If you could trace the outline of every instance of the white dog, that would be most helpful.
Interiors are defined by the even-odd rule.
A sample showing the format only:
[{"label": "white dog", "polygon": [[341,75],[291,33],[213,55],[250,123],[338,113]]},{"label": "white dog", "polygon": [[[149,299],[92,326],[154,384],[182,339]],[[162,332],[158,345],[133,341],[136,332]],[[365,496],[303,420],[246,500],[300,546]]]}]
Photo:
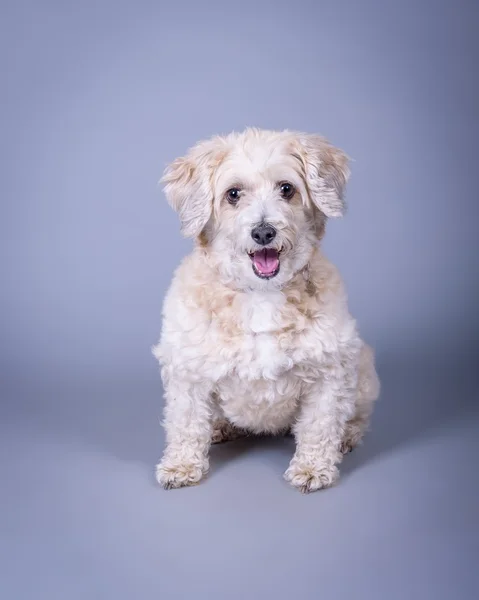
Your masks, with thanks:
[{"label": "white dog", "polygon": [[208,454],[211,443],[232,439],[248,433],[276,433],[293,432],[297,448],[284,478],[305,493],[333,485],[339,476],[338,466],[344,453],[355,447],[365,432],[379,389],[372,350],[360,339],[355,323],[348,311],[346,295],[338,272],[319,249],[327,218],[344,214],[343,192],[349,173],[347,156],[318,135],[248,129],[242,133],[201,142],[167,168],[163,180],[168,201],[179,214],[184,235],[196,239],[194,250],[179,266],[165,300],[161,341],[153,350],[160,363],[166,398],[165,422],[167,446],[156,472],[159,483],[167,489],[198,483],[209,467]]}]

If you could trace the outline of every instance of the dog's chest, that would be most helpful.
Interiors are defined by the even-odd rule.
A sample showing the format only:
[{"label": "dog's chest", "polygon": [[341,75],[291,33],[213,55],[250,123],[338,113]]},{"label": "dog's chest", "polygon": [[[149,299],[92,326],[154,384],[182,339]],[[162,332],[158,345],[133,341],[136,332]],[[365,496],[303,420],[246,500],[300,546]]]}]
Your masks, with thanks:
[{"label": "dog's chest", "polygon": [[[244,294],[231,309],[231,314],[226,313],[219,324],[221,351],[222,355],[230,361],[229,375],[244,380],[275,379],[293,367],[292,355],[293,351],[290,334],[287,342],[285,332],[288,328],[288,324],[285,319],[285,306],[286,300],[280,292],[276,294],[264,294],[256,293]],[[228,328],[228,320],[234,321],[236,325]]]},{"label": "dog's chest", "polygon": [[279,292],[275,294],[268,294],[252,293],[243,295],[239,303],[240,312],[240,316],[239,320],[245,333],[254,335],[261,334],[271,334],[277,331],[282,324],[284,309],[286,301],[283,295]]},{"label": "dog's chest", "polygon": [[241,302],[233,307],[237,318],[237,329],[231,334],[227,331],[228,340],[223,349],[229,348],[228,362],[230,367],[226,376],[218,380],[217,391],[221,407],[226,417],[238,426],[257,431],[276,431],[287,425],[295,408],[301,383],[292,372],[293,363],[290,346],[284,343],[283,325],[285,301],[283,295],[270,295],[266,298],[259,294],[250,294],[240,298]]}]

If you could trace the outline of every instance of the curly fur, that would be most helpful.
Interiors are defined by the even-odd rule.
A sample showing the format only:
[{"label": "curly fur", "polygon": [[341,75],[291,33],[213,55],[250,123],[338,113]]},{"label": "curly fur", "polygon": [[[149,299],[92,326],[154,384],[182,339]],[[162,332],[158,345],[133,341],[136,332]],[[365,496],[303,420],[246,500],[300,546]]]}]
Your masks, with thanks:
[{"label": "curly fur", "polygon": [[[355,321],[348,312],[346,293],[338,272],[319,248],[327,219],[344,213],[344,190],[349,174],[347,156],[318,135],[248,129],[244,132],[201,142],[167,169],[163,180],[167,199],[180,216],[183,234],[196,239],[194,250],[179,266],[165,300],[161,338],[153,352],[160,362],[166,402],[165,411],[166,449],[157,469],[157,480],[167,489],[197,483],[209,469],[208,454],[210,444],[250,433],[276,434],[291,430],[296,440],[296,450],[284,478],[305,493],[333,485],[338,477],[338,466],[344,453],[357,446],[365,432],[379,389],[372,350],[359,337]],[[280,271],[273,279],[260,279],[253,271],[249,254],[259,248],[251,236],[252,227],[263,220],[273,225],[278,233],[271,246],[281,251]],[[297,191],[288,202],[278,195],[278,182],[288,180]],[[233,186],[241,188],[241,197],[234,207],[224,199],[227,190]]]}]

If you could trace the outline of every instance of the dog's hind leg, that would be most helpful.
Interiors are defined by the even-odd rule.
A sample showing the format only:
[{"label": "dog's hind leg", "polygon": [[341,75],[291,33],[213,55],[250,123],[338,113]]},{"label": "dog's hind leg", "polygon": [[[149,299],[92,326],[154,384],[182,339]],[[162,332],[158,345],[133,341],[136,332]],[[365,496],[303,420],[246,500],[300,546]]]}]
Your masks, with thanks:
[{"label": "dog's hind leg", "polygon": [[361,352],[360,358],[357,389],[356,412],[354,416],[347,424],[341,447],[341,451],[345,454],[352,451],[361,441],[369,426],[374,403],[379,396],[380,386],[374,363],[374,354],[371,348],[365,344]]},{"label": "dog's hind leg", "polygon": [[213,427],[212,440],[212,444],[217,444],[236,440],[247,436],[249,434],[243,430],[238,428],[225,419],[219,419],[214,422]]}]

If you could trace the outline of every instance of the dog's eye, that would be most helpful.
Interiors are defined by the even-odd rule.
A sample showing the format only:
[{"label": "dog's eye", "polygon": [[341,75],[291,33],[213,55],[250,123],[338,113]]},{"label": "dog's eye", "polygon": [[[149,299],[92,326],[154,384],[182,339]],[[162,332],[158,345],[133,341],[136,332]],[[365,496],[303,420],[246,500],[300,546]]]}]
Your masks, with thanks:
[{"label": "dog's eye", "polygon": [[282,182],[280,185],[280,190],[281,196],[285,199],[291,199],[294,195],[296,190],[292,184],[288,182]]},{"label": "dog's eye", "polygon": [[234,205],[238,202],[240,195],[240,190],[237,188],[230,188],[226,193],[226,197],[229,203]]}]

